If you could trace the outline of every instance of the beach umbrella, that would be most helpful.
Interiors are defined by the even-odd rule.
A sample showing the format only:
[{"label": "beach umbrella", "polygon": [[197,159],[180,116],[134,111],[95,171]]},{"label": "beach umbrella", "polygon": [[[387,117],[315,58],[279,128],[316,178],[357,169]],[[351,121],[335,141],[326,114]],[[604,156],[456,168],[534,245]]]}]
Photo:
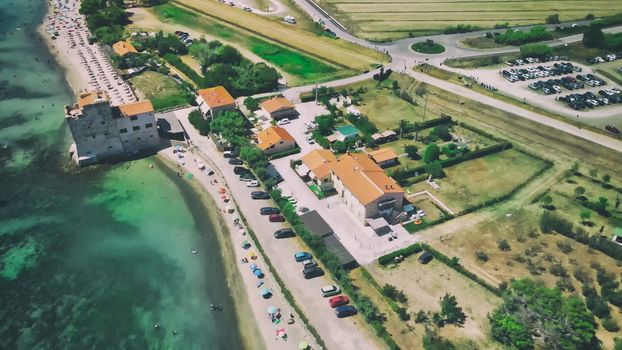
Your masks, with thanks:
[{"label": "beach umbrella", "polygon": [[253,271],[253,272],[255,276],[259,278],[263,278],[264,276],[264,275],[261,269],[258,268]]},{"label": "beach umbrella", "polygon": [[262,296],[262,297],[266,298],[270,297],[272,293],[270,291],[268,288],[263,288],[260,292]]},{"label": "beach umbrella", "polygon": [[278,308],[274,306],[269,306],[267,309],[268,314],[273,315],[277,314],[278,312]]},{"label": "beach umbrella", "polygon": [[304,341],[300,341],[299,345],[298,345],[300,350],[307,350],[309,348],[309,344],[308,342],[303,340]]},{"label": "beach umbrella", "polygon": [[249,267],[251,271],[253,271],[257,269],[258,268],[256,264],[254,263],[249,266]]}]

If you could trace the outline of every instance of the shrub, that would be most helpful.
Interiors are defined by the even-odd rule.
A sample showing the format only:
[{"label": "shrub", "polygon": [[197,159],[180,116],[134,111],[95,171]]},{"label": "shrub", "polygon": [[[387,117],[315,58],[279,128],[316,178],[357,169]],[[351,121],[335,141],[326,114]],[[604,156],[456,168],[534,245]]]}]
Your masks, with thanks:
[{"label": "shrub", "polygon": [[404,147],[405,152],[411,160],[412,158],[413,160],[418,158],[418,153],[417,155],[418,149],[419,148],[415,145],[408,145]]},{"label": "shrub", "polygon": [[487,262],[489,259],[488,255],[485,252],[481,251],[476,251],[476,256],[478,260],[485,262]]},{"label": "shrub", "polygon": [[428,313],[422,310],[419,310],[416,315],[415,318],[415,323],[421,324],[419,323],[425,323],[429,321]]},{"label": "shrub", "polygon": [[210,126],[210,121],[203,118],[203,117],[198,109],[197,110],[193,110],[188,116],[189,121],[199,132],[199,134],[204,136],[209,134]]},{"label": "shrub", "polygon": [[426,333],[423,338],[422,343],[423,341],[423,350],[456,350],[455,346],[448,340],[442,337],[435,332],[430,330],[426,329]]},{"label": "shrub", "polygon": [[547,16],[546,21],[547,24],[556,24],[560,23],[559,16],[559,14],[554,14]]},{"label": "shrub", "polygon": [[552,264],[549,269],[549,272],[555,276],[560,277],[566,277],[568,276],[567,271],[560,263],[554,263],[556,264]]},{"label": "shrub", "polygon": [[464,313],[462,308],[458,305],[456,297],[452,295],[446,293],[440,300],[441,310],[441,315],[443,318],[443,322],[447,324],[454,324],[459,326],[463,326],[466,320],[466,316]]},{"label": "shrub", "polygon": [[526,57],[537,57],[539,58],[552,55],[553,49],[549,46],[545,44],[526,44],[520,46],[520,50],[521,56]]},{"label": "shrub", "polygon": [[502,239],[497,241],[498,247],[501,251],[509,251],[511,250],[511,246],[510,245],[506,239]]},{"label": "shrub", "polygon": [[423,159],[425,163],[430,163],[439,159],[440,151],[439,146],[435,144],[431,144],[426,147],[426,148],[424,152]]},{"label": "shrub", "polygon": [[602,324],[603,328],[610,332],[618,332],[620,329],[616,321],[609,317],[602,320]]}]

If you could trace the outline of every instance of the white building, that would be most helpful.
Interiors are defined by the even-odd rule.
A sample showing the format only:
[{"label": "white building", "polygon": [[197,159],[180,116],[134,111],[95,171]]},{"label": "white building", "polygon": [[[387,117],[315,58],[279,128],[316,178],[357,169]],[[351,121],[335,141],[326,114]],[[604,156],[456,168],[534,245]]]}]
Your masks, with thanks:
[{"label": "white building", "polygon": [[156,126],[156,119],[151,101],[141,101],[115,107],[111,106],[107,94],[101,90],[80,95],[77,105],[66,107],[66,118],[75,143],[71,147],[70,152],[73,160],[79,165],[86,165],[144,150],[156,148],[159,144],[159,138]]}]

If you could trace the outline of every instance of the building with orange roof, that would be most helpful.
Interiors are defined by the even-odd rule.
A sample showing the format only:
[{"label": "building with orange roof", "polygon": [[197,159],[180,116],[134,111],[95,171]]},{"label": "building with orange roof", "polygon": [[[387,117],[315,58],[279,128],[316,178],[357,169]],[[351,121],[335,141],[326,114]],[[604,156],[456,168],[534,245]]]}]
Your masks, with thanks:
[{"label": "building with orange roof", "polygon": [[128,41],[122,40],[123,41],[119,41],[112,45],[112,48],[114,52],[118,55],[122,57],[124,57],[129,54],[137,54],[138,52],[134,46]]},{"label": "building with orange roof", "polygon": [[368,153],[368,156],[377,164],[382,168],[388,167],[397,164],[398,160],[398,155],[393,149],[386,147],[387,148],[382,148]]},{"label": "building with orange roof", "polygon": [[215,117],[220,113],[224,111],[232,111],[236,109],[236,104],[234,99],[226,89],[222,85],[205,89],[199,89],[196,101],[200,110],[206,119]]},{"label": "building with orange roof", "polygon": [[74,140],[70,153],[75,162],[79,165],[86,165],[96,163],[108,159],[136,153],[148,149],[156,148],[159,144],[159,137],[156,125],[156,119],[154,110],[150,101],[140,101],[126,104],[115,107],[111,106],[110,102],[106,93],[102,91],[94,91],[80,95],[76,105],[66,107],[66,118]]},{"label": "building with orange roof", "polygon": [[287,99],[283,97],[275,97],[265,101],[260,104],[262,111],[273,119],[278,120],[285,118],[294,118],[298,117],[298,113],[295,108],[294,104]]},{"label": "building with orange roof", "polygon": [[309,169],[308,176],[321,187],[323,191],[332,190],[336,191],[339,198],[352,214],[363,224],[367,224],[368,219],[383,218],[391,221],[402,211],[404,191],[395,180],[388,176],[381,167],[372,160],[368,155],[361,153],[354,153],[343,155],[337,158],[327,150],[315,150],[302,157],[302,166]]},{"label": "building with orange roof", "polygon": [[283,152],[296,147],[296,141],[285,129],[279,126],[272,126],[257,133],[258,147],[266,154],[271,154]]}]

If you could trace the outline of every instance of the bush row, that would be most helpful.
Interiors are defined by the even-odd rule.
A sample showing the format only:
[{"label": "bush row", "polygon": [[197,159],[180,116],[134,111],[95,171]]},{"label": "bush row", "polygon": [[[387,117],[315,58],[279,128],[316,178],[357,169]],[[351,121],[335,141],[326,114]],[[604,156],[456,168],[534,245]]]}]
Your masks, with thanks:
[{"label": "bush row", "polygon": [[301,149],[297,146],[293,148],[285,151],[273,154],[268,157],[269,160],[279,159],[280,158],[287,157],[287,156],[295,154],[300,153]]},{"label": "bush row", "polygon": [[382,297],[389,305],[392,310],[401,318],[400,309],[404,309],[398,305],[395,301],[388,297],[382,292],[382,288],[368,271],[363,267],[360,267],[362,275],[378,292]]},{"label": "bush row", "polygon": [[392,130],[399,134],[400,132],[404,133],[408,133],[413,132],[417,130],[421,130],[430,128],[438,125],[452,123],[453,121],[451,117],[446,115],[441,115],[441,117],[427,120],[422,122],[408,123],[401,131],[399,127]]},{"label": "bush row", "polygon": [[403,248],[382,256],[378,258],[379,264],[385,266],[393,262],[396,257],[402,256],[405,258],[411,255],[420,253],[423,249],[420,243],[415,243],[407,247]]},{"label": "bush row", "polygon": [[167,62],[176,68],[180,71],[190,79],[200,88],[203,84],[204,79],[189,66],[182,61],[178,56],[172,53],[166,53],[163,57]]},{"label": "bush row", "polygon": [[289,201],[281,196],[281,192],[277,189],[273,189],[269,193],[287,220],[292,226],[297,235],[307,244],[316,259],[322,262],[329,271],[333,278],[338,282],[343,292],[349,295],[351,299],[365,319],[373,328],[377,336],[381,338],[391,350],[397,350],[399,347],[385,328],[382,314],[369,298],[361,294],[357,287],[353,285],[346,270],[344,270],[335,254],[328,250],[321,238],[309,232],[304,225],[298,216],[294,207]]},{"label": "bush row", "polygon": [[438,260],[442,262],[459,273],[470,279],[494,294],[498,296],[502,296],[502,291],[498,288],[492,286],[479,277],[475,274],[469,271],[463,266],[459,263],[459,259],[456,257],[450,258],[436,250],[430,247],[429,245],[423,244],[422,246],[423,250],[430,253]]}]

